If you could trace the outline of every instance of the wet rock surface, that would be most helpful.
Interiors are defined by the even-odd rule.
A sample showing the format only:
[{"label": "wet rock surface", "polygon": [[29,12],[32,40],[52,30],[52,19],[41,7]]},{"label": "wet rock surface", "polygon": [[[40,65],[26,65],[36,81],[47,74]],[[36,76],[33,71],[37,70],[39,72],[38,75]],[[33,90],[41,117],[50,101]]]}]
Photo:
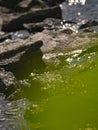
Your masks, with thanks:
[{"label": "wet rock surface", "polygon": [[[67,1],[66,3],[62,0],[61,1],[55,0],[56,1],[48,0],[25,0],[9,2],[9,0],[1,0],[0,3],[0,58],[0,89],[2,89],[10,86],[13,84],[15,84],[17,75],[15,75],[16,71],[27,68],[27,64],[33,64],[33,69],[36,68],[36,64],[39,64],[39,62],[43,62],[44,65],[44,63],[42,59],[43,57],[45,58],[47,54],[61,53],[65,53],[76,49],[85,49],[95,45],[98,44],[98,2],[97,0],[91,1],[92,0],[87,0],[85,5],[78,4],[76,5],[69,5]],[[36,54],[37,56],[37,62],[33,61],[36,59]],[[58,4],[62,3],[60,6]],[[40,67],[38,66],[37,70]],[[7,4],[10,3],[12,4]]]},{"label": "wet rock surface", "polygon": [[16,79],[14,75],[13,74],[13,73],[7,71],[3,68],[0,68],[0,92],[5,92],[8,88],[9,87],[14,84],[16,83]]}]

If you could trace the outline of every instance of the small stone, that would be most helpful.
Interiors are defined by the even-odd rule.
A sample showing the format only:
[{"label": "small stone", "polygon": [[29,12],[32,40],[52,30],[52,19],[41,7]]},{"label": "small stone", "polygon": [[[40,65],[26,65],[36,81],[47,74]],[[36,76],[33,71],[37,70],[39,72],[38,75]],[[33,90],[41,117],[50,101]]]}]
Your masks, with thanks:
[{"label": "small stone", "polygon": [[26,30],[22,30],[18,31],[12,34],[11,37],[12,40],[19,39],[25,39],[29,37],[30,33]]}]

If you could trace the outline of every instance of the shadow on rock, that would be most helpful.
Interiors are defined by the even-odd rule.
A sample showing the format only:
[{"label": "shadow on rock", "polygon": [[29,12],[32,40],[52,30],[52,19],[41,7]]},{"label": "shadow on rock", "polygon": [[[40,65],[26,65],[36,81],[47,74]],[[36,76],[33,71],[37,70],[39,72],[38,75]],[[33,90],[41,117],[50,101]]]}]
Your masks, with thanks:
[{"label": "shadow on rock", "polygon": [[43,42],[41,41],[37,41],[36,43],[31,45],[25,53],[24,55],[23,53],[23,55],[18,62],[13,63],[8,65],[6,68],[8,70],[14,73],[14,74],[17,79],[21,79],[28,78],[28,76],[29,76],[31,72],[36,72],[40,73],[44,70],[45,66],[45,64],[42,60],[42,55],[43,55],[40,49],[40,48],[43,44]]}]

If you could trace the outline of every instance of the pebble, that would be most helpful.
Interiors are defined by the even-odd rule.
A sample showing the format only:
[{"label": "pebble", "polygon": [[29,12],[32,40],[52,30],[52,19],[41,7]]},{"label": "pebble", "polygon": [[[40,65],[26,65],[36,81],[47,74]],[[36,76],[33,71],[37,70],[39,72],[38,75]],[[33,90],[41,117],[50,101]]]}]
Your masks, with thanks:
[{"label": "pebble", "polygon": [[11,33],[11,38],[12,40],[21,39],[25,39],[29,37],[30,33],[26,30],[21,30],[16,32],[12,34]]}]

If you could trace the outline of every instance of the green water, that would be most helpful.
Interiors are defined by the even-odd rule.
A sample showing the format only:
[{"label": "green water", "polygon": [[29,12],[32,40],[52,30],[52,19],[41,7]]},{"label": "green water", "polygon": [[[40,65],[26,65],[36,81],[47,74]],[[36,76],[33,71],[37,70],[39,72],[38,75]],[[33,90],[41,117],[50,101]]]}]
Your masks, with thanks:
[{"label": "green water", "polygon": [[[75,53],[75,52],[69,55],[58,55],[55,57],[53,57],[49,60],[43,60],[42,64],[40,61],[38,68],[34,70],[33,68],[32,72],[30,72],[28,77],[27,78],[23,80],[19,80],[18,87],[19,91],[13,94],[8,97],[9,100],[15,99],[16,97],[24,99],[24,98],[28,100],[28,102],[23,115],[23,119],[25,122],[25,129],[28,130],[97,130],[98,128],[98,76],[98,53],[97,46],[94,48],[92,48],[79,54]],[[29,68],[29,69],[32,68],[32,63]],[[40,72],[40,68],[42,68],[41,70]],[[18,130],[22,130],[22,127],[21,129]]]}]

